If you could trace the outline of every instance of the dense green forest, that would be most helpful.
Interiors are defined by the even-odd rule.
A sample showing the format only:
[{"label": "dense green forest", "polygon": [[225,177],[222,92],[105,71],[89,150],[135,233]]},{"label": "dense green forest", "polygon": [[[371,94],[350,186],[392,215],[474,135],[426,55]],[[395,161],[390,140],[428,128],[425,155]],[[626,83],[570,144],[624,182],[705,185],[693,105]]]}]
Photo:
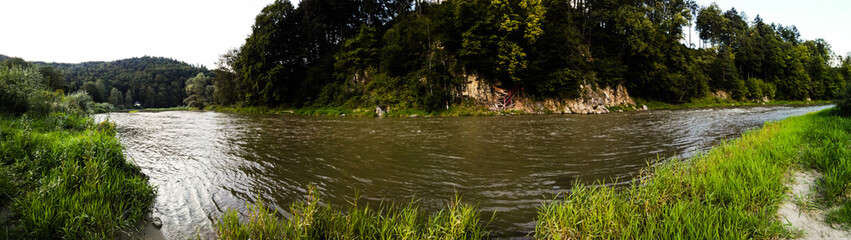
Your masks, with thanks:
[{"label": "dense green forest", "polygon": [[186,97],[185,84],[188,79],[200,73],[210,73],[205,67],[195,66],[175,60],[161,57],[142,57],[126,59],[109,62],[85,62],[76,64],[60,63],[28,62],[23,59],[0,55],[0,61],[8,67],[17,66],[26,68],[35,67],[44,78],[46,84],[49,88],[69,93],[84,90],[98,103],[110,103],[113,107],[124,108],[132,107],[137,100],[142,107],[171,107],[184,105],[184,101]]},{"label": "dense green forest", "polygon": [[[684,103],[723,90],[736,100],[780,99],[785,100],[832,99],[851,78],[851,58],[836,56],[824,40],[802,40],[796,27],[766,23],[758,16],[751,20],[734,9],[724,11],[715,5],[699,6],[694,1],[674,0],[606,0],[602,1],[514,0],[450,0],[437,2],[401,0],[303,0],[295,7],[288,1],[278,0],[264,8],[256,18],[252,33],[241,47],[223,55],[218,69],[197,84],[211,84],[212,93],[200,94],[193,99],[200,104],[302,107],[338,106],[352,108],[386,105],[412,109],[439,110],[448,104],[464,102],[458,93],[467,75],[475,75],[505,89],[521,89],[532,99],[577,97],[580,83],[595,83],[602,86],[624,84],[633,96],[673,103]],[[691,23],[697,36],[690,42]]]},{"label": "dense green forest", "polygon": [[76,64],[54,63],[35,63],[39,65],[52,67],[63,73],[66,81],[66,89],[70,92],[81,90],[87,91],[96,102],[108,102],[116,106],[130,106],[137,101],[144,107],[172,107],[182,105],[186,94],[184,90],[186,80],[199,73],[208,72],[206,68],[190,65],[176,60],[159,57],[140,57],[107,62],[87,62]]}]

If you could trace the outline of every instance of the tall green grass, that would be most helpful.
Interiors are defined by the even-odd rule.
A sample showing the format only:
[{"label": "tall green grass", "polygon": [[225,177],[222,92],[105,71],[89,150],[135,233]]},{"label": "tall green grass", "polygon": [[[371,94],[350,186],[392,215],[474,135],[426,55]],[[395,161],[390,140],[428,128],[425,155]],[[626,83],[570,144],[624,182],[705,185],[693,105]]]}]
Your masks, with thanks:
[{"label": "tall green grass", "polygon": [[26,115],[16,117],[0,116],[0,170],[6,173],[0,180],[0,191],[13,213],[13,217],[0,224],[7,236],[15,236],[21,238],[48,239],[60,238],[75,239],[114,239],[121,231],[132,231],[150,208],[154,197],[154,190],[140,172],[139,168],[125,161],[121,145],[115,136],[114,126],[108,123],[96,124],[88,117],[72,114],[52,113],[44,118],[31,118]]},{"label": "tall green grass", "polygon": [[[785,184],[788,172],[798,163],[830,163],[822,171],[827,172],[824,185],[833,198],[847,193],[848,181],[851,177],[846,175],[851,169],[843,165],[847,158],[848,136],[838,134],[838,128],[824,128],[830,123],[839,124],[847,128],[850,119],[835,118],[828,110],[819,113],[790,118],[779,122],[765,124],[761,130],[746,133],[739,139],[725,142],[702,155],[686,160],[673,160],[650,167],[644,177],[628,186],[620,189],[605,187],[577,187],[560,199],[545,204],[539,209],[536,237],[543,239],[763,239],[794,236],[794,232],[786,228],[783,220],[777,218],[777,209],[787,190]],[[812,141],[825,136],[825,141]],[[834,149],[823,153],[823,148]]]},{"label": "tall green grass", "polygon": [[826,219],[829,223],[835,223],[851,229],[851,203],[849,197],[851,190],[851,118],[840,116],[838,110],[834,110],[833,114],[825,113],[820,113],[818,118],[813,118],[812,123],[817,126],[809,130],[805,135],[809,143],[803,155],[803,163],[808,166],[821,172],[822,176],[817,183],[817,189],[818,195],[817,202],[825,208],[831,208],[838,205],[838,208],[827,214]]},{"label": "tall green grass", "polygon": [[309,188],[307,200],[290,205],[289,211],[291,217],[282,219],[276,211],[267,207],[261,202],[248,205],[248,219],[241,219],[238,212],[231,210],[221,217],[216,226],[218,237],[222,239],[482,239],[488,235],[480,221],[480,212],[473,206],[462,203],[459,197],[442,210],[432,213],[427,213],[419,209],[414,201],[403,205],[381,205],[376,208],[360,206],[355,200],[347,211],[321,204],[314,188]]}]

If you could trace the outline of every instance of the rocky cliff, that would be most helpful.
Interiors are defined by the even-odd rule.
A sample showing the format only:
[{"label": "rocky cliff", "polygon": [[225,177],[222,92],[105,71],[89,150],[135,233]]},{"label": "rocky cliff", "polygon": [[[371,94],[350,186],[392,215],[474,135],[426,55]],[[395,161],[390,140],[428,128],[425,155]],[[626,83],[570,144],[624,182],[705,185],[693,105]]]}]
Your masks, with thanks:
[{"label": "rocky cliff", "polygon": [[[460,93],[461,97],[472,99],[477,102],[486,106],[493,111],[518,111],[535,114],[546,113],[551,113],[598,114],[609,113],[608,107],[615,106],[635,106],[635,102],[629,95],[625,87],[618,85],[613,88],[609,86],[602,88],[594,84],[585,83],[580,85],[580,97],[573,99],[557,99],[553,98],[540,101],[534,101],[524,96],[522,91],[509,91],[493,85],[473,75],[466,76],[466,82]],[[512,99],[507,102],[506,99]]]}]

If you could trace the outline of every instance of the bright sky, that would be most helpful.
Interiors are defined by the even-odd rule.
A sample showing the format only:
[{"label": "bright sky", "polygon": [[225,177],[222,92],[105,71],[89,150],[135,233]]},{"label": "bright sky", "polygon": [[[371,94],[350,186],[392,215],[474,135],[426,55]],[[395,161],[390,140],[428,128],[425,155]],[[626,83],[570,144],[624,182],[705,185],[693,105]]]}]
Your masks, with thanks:
[{"label": "bright sky", "polygon": [[193,64],[201,64],[213,69],[219,56],[230,49],[239,47],[250,33],[256,15],[274,0],[145,0],[141,1],[115,0],[1,0],[0,5],[0,54],[23,58],[30,61],[77,63],[87,61],[106,61],[145,56],[167,57]]},{"label": "bright sky", "polygon": [[[239,47],[250,33],[254,18],[262,8],[274,0],[154,0],[138,1],[116,0],[2,0],[0,4],[0,54],[23,58],[30,61],[41,61],[75,63],[87,61],[108,61],[141,56],[159,56],[172,58],[192,64],[201,64],[213,69],[219,55],[233,48]],[[751,0],[747,1],[725,0],[698,0],[699,4],[707,5],[715,1],[724,10],[734,7],[741,12],[745,12],[751,21],[758,13],[767,22],[774,22],[786,25],[796,25],[804,39],[825,38],[837,54],[844,55],[851,50],[851,1],[845,0]],[[696,31],[693,39],[697,39]]]},{"label": "bright sky", "polygon": [[[758,14],[767,23],[778,23],[786,26],[795,25],[801,34],[801,39],[812,40],[819,38],[825,39],[831,45],[831,49],[837,54],[844,56],[851,51],[851,0],[811,0],[807,1],[795,0],[750,0],[746,1],[738,0],[696,0],[700,5],[707,6],[714,2],[724,11],[734,7],[740,12],[745,12],[750,24]],[[693,37],[693,42],[699,41],[695,30]]]}]

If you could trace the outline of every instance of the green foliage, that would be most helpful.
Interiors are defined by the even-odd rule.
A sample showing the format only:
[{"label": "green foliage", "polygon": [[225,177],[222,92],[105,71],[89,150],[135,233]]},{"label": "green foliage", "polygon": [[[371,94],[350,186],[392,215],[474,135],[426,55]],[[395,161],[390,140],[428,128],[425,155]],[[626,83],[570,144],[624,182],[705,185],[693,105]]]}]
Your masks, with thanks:
[{"label": "green foliage", "polygon": [[479,239],[486,238],[487,234],[480,220],[480,214],[473,206],[463,203],[457,198],[442,210],[432,213],[422,212],[414,202],[403,205],[381,205],[376,208],[361,206],[355,200],[345,213],[340,209],[321,204],[314,187],[310,187],[305,201],[291,205],[288,210],[293,215],[286,219],[280,219],[276,211],[260,202],[248,205],[247,221],[241,221],[240,216],[236,211],[230,210],[219,219],[216,225],[216,231],[219,239]]},{"label": "green foliage", "polygon": [[188,107],[204,108],[204,106],[209,105],[212,101],[215,87],[211,83],[211,78],[206,76],[202,72],[197,75],[187,80],[185,89],[187,97],[184,102]]},{"label": "green foliage", "polygon": [[844,91],[840,94],[838,98],[834,100],[834,104],[835,103],[838,110],[842,113],[847,115],[851,115],[851,86],[846,86]]},{"label": "green foliage", "polygon": [[34,68],[22,68],[17,66],[10,68],[0,66],[0,102],[4,102],[0,107],[0,113],[17,114],[28,113],[32,115],[42,116],[46,115],[63,107],[61,100],[62,96],[60,92],[50,92],[44,83],[41,74]]},{"label": "green foliage", "polygon": [[44,85],[46,85],[49,90],[60,90],[64,91],[66,88],[65,77],[61,71],[51,66],[41,66],[37,68],[39,72],[44,78]]},{"label": "green foliage", "polygon": [[[132,230],[148,210],[154,198],[154,191],[136,167],[125,161],[120,144],[112,128],[96,127],[88,117],[74,114],[54,113],[43,119],[33,119],[25,117],[0,119],[0,164],[0,169],[10,173],[0,180],[0,189],[14,200],[14,220],[20,228],[4,228],[19,237],[34,239],[63,238],[98,239],[114,238],[121,230]],[[17,188],[13,191],[3,190],[10,182]],[[1,224],[5,226],[13,226],[9,223]]]},{"label": "green foliage", "polygon": [[[580,1],[524,0],[518,1],[464,0],[435,2],[387,1],[340,2],[332,0],[305,0],[294,6],[289,2],[279,0],[267,6],[256,18],[252,33],[241,48],[225,53],[213,79],[215,104],[228,105],[300,108],[305,107],[333,107],[362,108],[391,104],[396,108],[444,112],[448,105],[461,104],[464,79],[471,75],[502,88],[520,88],[532,99],[575,97],[582,83],[604,86],[625,85],[633,96],[671,103],[687,103],[719,90],[730,93],[736,102],[766,98],[782,100],[829,99],[835,97],[851,77],[851,65],[830,66],[831,46],[822,40],[802,40],[796,28],[764,23],[758,15],[752,22],[736,9],[722,10],[715,4],[701,8],[692,1],[669,0],[655,1]],[[683,27],[695,20],[702,39],[713,47],[694,48],[683,44]],[[87,84],[86,89],[98,87]]]},{"label": "green foliage", "polygon": [[[30,239],[66,238],[77,239],[100,239],[115,238],[120,231],[132,230],[149,209],[154,197],[153,189],[141,174],[139,168],[126,162],[122,153],[122,147],[115,136],[114,126],[108,123],[95,125],[87,115],[98,107],[84,90],[65,97],[44,84],[40,73],[34,68],[16,68],[0,67],[1,88],[4,100],[9,99],[11,104],[3,104],[4,113],[0,118],[0,172],[4,173],[0,180],[0,202],[3,208],[13,211],[9,218],[0,219],[4,234]],[[5,113],[10,113],[21,116],[11,117]],[[6,206],[11,198],[13,207]]]},{"label": "green foliage", "polygon": [[[95,102],[109,102],[116,106],[122,106],[126,105],[126,95],[133,95],[133,102],[138,101],[145,107],[172,107],[182,105],[186,95],[184,88],[186,80],[200,73],[210,73],[207,69],[190,65],[185,63],[170,59],[157,57],[140,57],[107,62],[87,62],[76,64],[52,63],[34,63],[45,69],[52,69],[62,73],[61,78],[64,78],[64,88],[58,88],[58,83],[54,84],[53,89],[64,89],[68,92],[75,92],[83,89],[90,94]],[[112,102],[110,98],[113,87],[125,95],[119,102]]]},{"label": "green foliage", "polygon": [[114,105],[115,106],[123,106],[124,104],[124,95],[116,88],[112,88],[108,99],[110,104]]}]

